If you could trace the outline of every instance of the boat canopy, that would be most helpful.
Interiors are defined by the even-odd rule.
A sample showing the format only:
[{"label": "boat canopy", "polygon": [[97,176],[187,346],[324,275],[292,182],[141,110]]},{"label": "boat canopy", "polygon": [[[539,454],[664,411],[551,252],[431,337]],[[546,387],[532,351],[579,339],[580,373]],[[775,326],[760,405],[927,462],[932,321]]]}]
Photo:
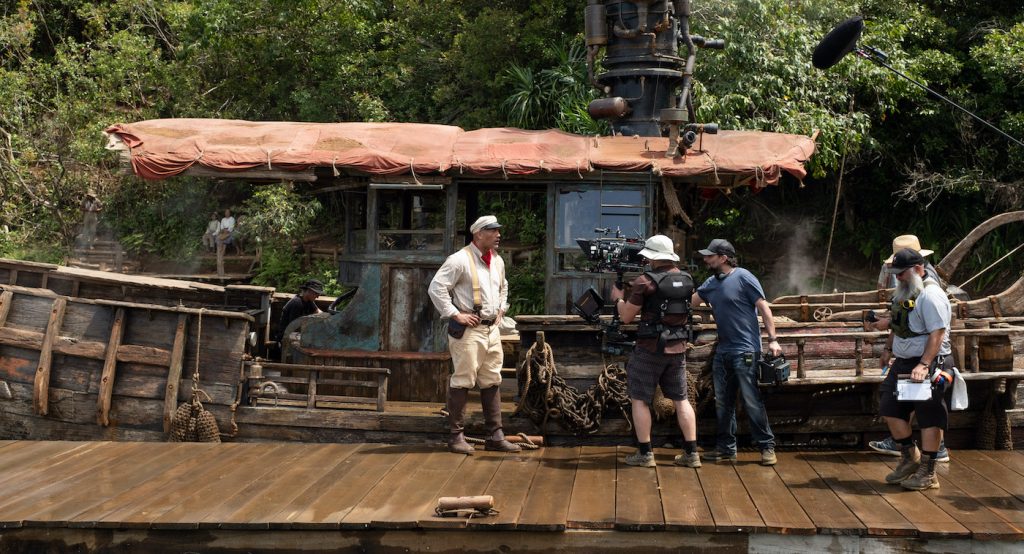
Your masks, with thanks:
[{"label": "boat canopy", "polygon": [[777,184],[784,171],[800,180],[807,174],[804,165],[815,150],[814,140],[809,136],[753,131],[721,131],[716,134],[703,134],[684,156],[665,158],[668,138],[629,136],[583,136],[555,130],[534,131],[509,128],[488,128],[470,131],[454,126],[412,123],[325,123],[261,122],[215,119],[161,119],[111,125],[107,130],[110,149],[129,150],[133,173],[148,180],[174,177],[196,166],[219,172],[236,172],[257,169],[288,172],[321,168],[359,172],[375,176],[436,175],[517,176],[543,174],[583,175],[595,171],[650,173],[715,186],[726,176],[730,185],[751,185],[758,187]]}]

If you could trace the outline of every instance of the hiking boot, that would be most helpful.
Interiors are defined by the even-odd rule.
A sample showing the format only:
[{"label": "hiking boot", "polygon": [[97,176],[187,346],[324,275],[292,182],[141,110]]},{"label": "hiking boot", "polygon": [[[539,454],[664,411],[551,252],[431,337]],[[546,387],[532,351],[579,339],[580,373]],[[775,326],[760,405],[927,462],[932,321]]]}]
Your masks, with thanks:
[{"label": "hiking boot", "polygon": [[944,441],[941,441],[939,449],[935,457],[936,462],[943,463],[947,463],[950,461],[950,457],[949,452],[945,445]]},{"label": "hiking boot", "polygon": [[449,451],[455,453],[468,455],[474,452],[474,447],[467,442],[464,433],[464,419],[465,411],[468,395],[468,389],[453,388],[449,388],[448,401],[448,406],[450,433],[447,443]]},{"label": "hiking boot", "polygon": [[892,436],[891,436],[879,441],[870,441],[868,444],[869,447],[879,453],[886,455],[897,456],[901,456],[901,447]]},{"label": "hiking boot", "polygon": [[697,452],[685,453],[674,457],[674,464],[680,466],[692,468],[697,468],[702,467],[702,465],[699,454]]},{"label": "hiking boot", "polygon": [[480,390],[481,401],[487,432],[485,443],[485,450],[505,452],[521,452],[521,447],[506,440],[502,427],[500,394],[498,386],[495,386]]},{"label": "hiking boot", "polygon": [[777,458],[775,453],[774,448],[766,448],[761,451],[761,460],[760,464],[763,466],[774,466],[777,462]]},{"label": "hiking boot", "polygon": [[901,449],[901,460],[897,467],[886,478],[886,482],[892,484],[896,484],[901,482],[915,473],[921,465],[921,454],[916,445],[912,444]]},{"label": "hiking boot", "polygon": [[656,467],[656,464],[653,452],[643,454],[638,450],[632,454],[627,455],[625,458],[625,462],[627,465],[641,467]]},{"label": "hiking boot", "polygon": [[736,453],[724,453],[716,449],[712,451],[704,453],[701,457],[702,460],[710,462],[720,462],[724,461],[731,462],[735,462],[737,458]]},{"label": "hiking boot", "polygon": [[934,488],[939,488],[940,485],[934,471],[928,471],[928,456],[923,456],[916,472],[908,478],[900,482],[901,486],[906,489],[918,491]]}]

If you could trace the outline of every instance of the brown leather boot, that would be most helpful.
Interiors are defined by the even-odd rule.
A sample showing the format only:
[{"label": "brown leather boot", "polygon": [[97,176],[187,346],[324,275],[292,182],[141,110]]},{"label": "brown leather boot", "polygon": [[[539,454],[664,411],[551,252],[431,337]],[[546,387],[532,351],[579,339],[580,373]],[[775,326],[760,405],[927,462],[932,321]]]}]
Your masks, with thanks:
[{"label": "brown leather boot", "polygon": [[450,434],[447,442],[449,451],[455,453],[468,455],[474,452],[474,447],[467,442],[464,433],[464,418],[468,395],[468,389],[453,388],[449,388],[448,397],[448,406],[450,429]]},{"label": "brown leather boot", "polygon": [[901,460],[895,469],[886,478],[886,482],[892,484],[897,484],[915,474],[920,466],[921,458],[921,454],[916,445],[912,444],[908,446],[901,447]]},{"label": "brown leather boot", "polygon": [[907,489],[920,491],[932,488],[939,488],[940,484],[936,477],[934,469],[929,470],[929,455],[922,455],[920,464],[915,474],[900,482],[901,486]]},{"label": "brown leather boot", "polygon": [[487,435],[485,442],[485,449],[490,451],[513,452],[522,451],[519,446],[506,440],[502,429],[501,408],[499,386],[494,386],[480,391],[481,401],[486,425]]}]

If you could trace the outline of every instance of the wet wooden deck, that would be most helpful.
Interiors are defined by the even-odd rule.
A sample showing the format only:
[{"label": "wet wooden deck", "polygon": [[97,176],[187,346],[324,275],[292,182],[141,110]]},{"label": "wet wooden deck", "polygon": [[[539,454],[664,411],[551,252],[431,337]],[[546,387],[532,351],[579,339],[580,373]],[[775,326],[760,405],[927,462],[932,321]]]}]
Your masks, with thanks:
[{"label": "wet wooden deck", "polygon": [[[1024,539],[1024,453],[1010,452],[953,451],[953,462],[940,465],[941,489],[920,493],[885,484],[883,478],[897,459],[860,452],[779,452],[779,464],[772,469],[756,464],[757,453],[742,453],[737,464],[706,465],[698,470],[673,466],[672,451],[657,451],[657,469],[628,467],[622,459],[632,448],[600,447],[549,448],[512,455],[481,452],[467,458],[436,449],[369,444],[228,443],[202,444],[0,441],[0,528],[28,530],[33,527],[79,529],[388,530],[510,530],[522,531],[633,530],[794,535],[836,535],[1003,540]],[[432,511],[439,496],[493,494],[499,515],[468,520],[436,517]]]}]

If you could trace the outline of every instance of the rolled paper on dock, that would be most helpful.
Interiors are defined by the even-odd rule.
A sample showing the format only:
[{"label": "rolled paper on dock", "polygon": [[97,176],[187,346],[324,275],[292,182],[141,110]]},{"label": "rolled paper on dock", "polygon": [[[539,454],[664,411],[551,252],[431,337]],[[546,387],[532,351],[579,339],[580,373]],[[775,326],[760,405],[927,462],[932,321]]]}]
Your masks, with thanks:
[{"label": "rolled paper on dock", "polygon": [[493,496],[487,495],[479,496],[447,497],[439,497],[437,510],[442,511],[470,509],[474,509],[482,511],[489,511],[494,505]]}]

